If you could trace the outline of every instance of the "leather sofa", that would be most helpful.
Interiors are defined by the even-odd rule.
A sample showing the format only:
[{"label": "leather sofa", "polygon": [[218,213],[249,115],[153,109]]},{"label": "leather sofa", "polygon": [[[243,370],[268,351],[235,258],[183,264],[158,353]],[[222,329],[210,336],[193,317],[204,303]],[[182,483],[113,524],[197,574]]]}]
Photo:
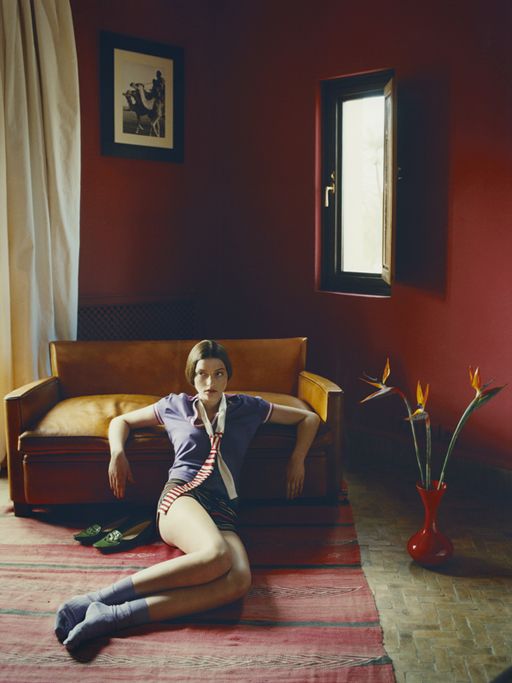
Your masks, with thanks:
[{"label": "leather sofa", "polygon": [[[109,455],[107,434],[109,422],[114,416],[152,403],[171,392],[195,392],[184,376],[186,358],[195,341],[172,340],[164,341],[61,341],[50,343],[51,376],[31,383],[9,393],[5,398],[8,445],[8,468],[10,493],[16,516],[29,516],[35,507],[64,504],[107,503],[115,501],[108,485],[107,474]],[[222,340],[232,361],[233,373],[227,392],[258,395],[278,404],[310,407],[321,417],[321,426],[307,458],[304,497],[329,500],[337,497],[341,476],[341,444],[343,392],[335,383],[305,370],[307,342],[306,338]],[[279,499],[285,496],[286,463],[294,443],[295,427],[267,424],[262,425],[252,442],[244,465],[240,489],[241,496],[251,499]],[[170,443],[162,427],[133,430],[127,442],[126,451],[136,482],[128,486],[126,500],[138,504],[156,504],[173,457]]]}]

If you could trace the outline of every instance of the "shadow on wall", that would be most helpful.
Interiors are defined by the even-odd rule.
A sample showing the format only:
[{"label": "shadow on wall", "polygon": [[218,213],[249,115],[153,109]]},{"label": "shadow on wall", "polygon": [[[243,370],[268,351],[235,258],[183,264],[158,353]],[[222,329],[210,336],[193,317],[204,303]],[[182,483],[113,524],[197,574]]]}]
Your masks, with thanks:
[{"label": "shadow on wall", "polygon": [[398,88],[398,113],[397,120],[399,181],[397,193],[396,280],[401,283],[429,290],[444,297],[446,284],[448,213],[449,151],[449,89],[446,75],[433,75],[401,81]]}]

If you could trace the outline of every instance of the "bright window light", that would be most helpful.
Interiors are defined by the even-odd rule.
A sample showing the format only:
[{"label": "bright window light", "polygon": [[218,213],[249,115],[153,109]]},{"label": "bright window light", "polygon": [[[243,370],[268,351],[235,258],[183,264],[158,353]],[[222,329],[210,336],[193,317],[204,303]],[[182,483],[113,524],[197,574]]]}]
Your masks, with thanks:
[{"label": "bright window light", "polygon": [[382,270],[383,246],[383,197],[385,109],[385,96],[370,96],[344,101],[342,119],[342,177],[341,200],[342,214],[341,270],[346,272],[380,274]]}]

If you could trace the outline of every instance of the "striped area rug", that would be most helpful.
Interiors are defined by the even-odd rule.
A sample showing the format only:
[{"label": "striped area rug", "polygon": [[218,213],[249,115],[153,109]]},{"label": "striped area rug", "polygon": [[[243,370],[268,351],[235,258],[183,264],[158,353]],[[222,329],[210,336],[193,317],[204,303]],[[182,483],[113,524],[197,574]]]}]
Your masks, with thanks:
[{"label": "striped area rug", "polygon": [[382,634],[374,601],[360,565],[360,554],[350,507],[345,498],[337,506],[295,505],[252,507],[242,510],[240,532],[246,544],[253,569],[253,586],[244,600],[230,606],[177,621],[125,630],[116,637],[94,641],[72,658],[53,635],[55,607],[65,598],[106,585],[143,567],[180,553],[158,542],[106,557],[73,541],[71,534],[86,524],[60,520],[43,513],[32,519],[16,518],[9,509],[0,514],[0,680],[4,683],[48,683],[74,681],[97,683],[105,681],[186,682],[192,681],[247,682],[270,683],[281,680],[299,683],[312,682],[388,683],[395,681],[392,665],[383,648]]}]

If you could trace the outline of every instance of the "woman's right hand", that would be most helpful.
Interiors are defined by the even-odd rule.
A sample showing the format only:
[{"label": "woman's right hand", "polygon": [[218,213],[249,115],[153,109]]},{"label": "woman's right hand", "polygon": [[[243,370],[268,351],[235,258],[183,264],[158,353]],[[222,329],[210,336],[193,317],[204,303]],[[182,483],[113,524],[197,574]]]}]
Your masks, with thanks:
[{"label": "woman's right hand", "polygon": [[113,493],[116,498],[124,498],[126,487],[126,482],[134,483],[134,479],[129,462],[124,452],[119,453],[111,456],[108,472],[109,482],[110,487]]},{"label": "woman's right hand", "polygon": [[123,498],[125,494],[126,483],[134,483],[134,478],[128,461],[124,451],[124,446],[132,428],[145,427],[150,427],[159,424],[154,409],[153,405],[150,405],[115,417],[110,421],[108,434],[111,457],[108,471],[109,483],[110,487],[116,498]]}]

